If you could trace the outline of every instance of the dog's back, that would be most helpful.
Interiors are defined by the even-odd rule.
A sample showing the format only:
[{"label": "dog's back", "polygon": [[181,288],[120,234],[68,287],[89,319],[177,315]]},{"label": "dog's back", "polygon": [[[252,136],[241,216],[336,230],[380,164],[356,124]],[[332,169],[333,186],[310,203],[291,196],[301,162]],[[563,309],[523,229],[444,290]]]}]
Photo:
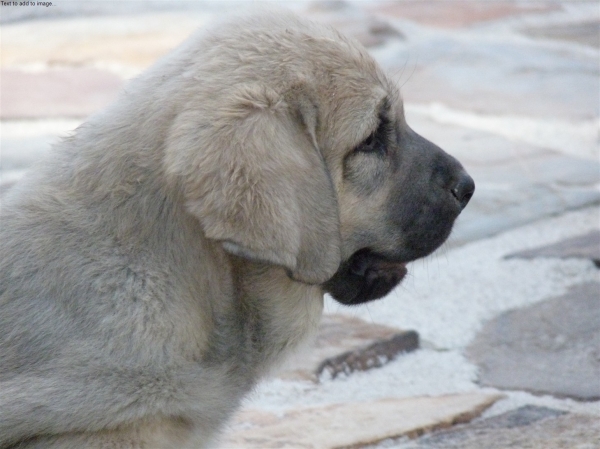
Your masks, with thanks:
[{"label": "dog's back", "polygon": [[[211,405],[215,411],[195,410],[206,415],[201,421],[213,425],[237,404],[236,391],[228,398],[219,382],[224,377],[219,367],[206,366],[202,373],[193,373],[201,390],[195,394],[177,389],[178,379],[172,379],[168,366],[186,364],[179,359],[184,342],[189,360],[199,360],[204,355],[213,326],[209,299],[220,301],[226,309],[230,295],[227,262],[219,259],[223,255],[202,237],[197,221],[183,211],[175,189],[166,186],[159,149],[165,129],[156,125],[169,119],[155,114],[168,114],[169,99],[158,99],[137,117],[136,126],[132,126],[135,106],[124,93],[116,105],[95,117],[54,148],[48,158],[33,169],[30,175],[5,195],[0,215],[0,448],[28,437],[114,428],[143,417],[178,411],[194,400],[193,410]],[[159,441],[163,432],[184,435],[185,422],[157,420],[147,427],[148,442]],[[152,85],[152,80],[141,80],[134,98]],[[73,436],[73,447],[85,447],[88,443]]]}]

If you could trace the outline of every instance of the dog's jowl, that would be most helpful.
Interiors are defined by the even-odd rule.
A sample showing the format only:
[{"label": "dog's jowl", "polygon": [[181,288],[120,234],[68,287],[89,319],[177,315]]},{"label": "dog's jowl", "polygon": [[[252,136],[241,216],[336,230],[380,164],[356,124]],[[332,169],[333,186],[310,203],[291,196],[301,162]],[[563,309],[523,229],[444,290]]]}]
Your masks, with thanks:
[{"label": "dog's jowl", "polygon": [[343,304],[358,304],[385,296],[407,274],[407,264],[436,250],[450,234],[454,221],[474,193],[474,183],[457,161],[409,129],[397,86],[387,78],[363,47],[331,29],[283,12],[236,19],[197,34],[128,85],[114,104],[91,117],[4,197],[0,219],[0,448],[206,447],[247,393],[268,370],[316,329],[326,291]]}]

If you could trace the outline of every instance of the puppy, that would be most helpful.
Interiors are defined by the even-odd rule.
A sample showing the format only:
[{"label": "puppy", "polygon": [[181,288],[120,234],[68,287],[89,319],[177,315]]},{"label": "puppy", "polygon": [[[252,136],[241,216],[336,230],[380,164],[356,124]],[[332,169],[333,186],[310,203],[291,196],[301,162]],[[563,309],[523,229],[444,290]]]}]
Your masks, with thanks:
[{"label": "puppy", "polygon": [[317,327],[326,291],[343,304],[359,304],[384,296],[405,277],[407,263],[431,253],[449,236],[454,221],[474,192],[474,183],[457,161],[411,130],[406,124],[399,92],[361,45],[332,30],[286,13],[271,13],[234,20],[192,38],[127,86],[114,105],[92,117],[55,148],[50,156],[6,196],[0,221],[0,447],[39,448],[199,448],[208,445],[248,391],[268,369]]}]

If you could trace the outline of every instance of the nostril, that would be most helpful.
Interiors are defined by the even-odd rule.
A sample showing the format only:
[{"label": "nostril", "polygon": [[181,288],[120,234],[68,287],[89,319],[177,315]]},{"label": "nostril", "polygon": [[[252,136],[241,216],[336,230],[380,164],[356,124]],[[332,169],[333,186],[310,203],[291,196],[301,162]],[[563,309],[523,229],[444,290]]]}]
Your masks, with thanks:
[{"label": "nostril", "polygon": [[470,200],[474,193],[475,189],[475,184],[472,178],[468,175],[465,172],[460,178],[455,186],[451,191],[453,195],[458,201],[460,204],[462,209],[464,209]]}]

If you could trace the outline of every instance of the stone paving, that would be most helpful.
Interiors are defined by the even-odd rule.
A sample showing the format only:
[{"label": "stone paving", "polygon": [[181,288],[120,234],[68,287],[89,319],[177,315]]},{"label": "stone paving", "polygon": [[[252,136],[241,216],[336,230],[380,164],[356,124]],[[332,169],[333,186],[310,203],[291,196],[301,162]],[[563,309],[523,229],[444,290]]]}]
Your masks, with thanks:
[{"label": "stone paving", "polygon": [[504,449],[510,448],[527,449],[594,449],[600,446],[600,429],[597,423],[597,418],[583,415],[575,415],[543,407],[525,406],[518,409],[490,418],[482,420],[476,423],[458,426],[450,430],[428,435],[416,441],[403,444],[399,447],[406,449]]},{"label": "stone paving", "polygon": [[466,422],[477,416],[500,397],[497,395],[472,393],[461,395],[407,398],[400,399],[392,398],[381,399],[376,401],[348,403],[293,410],[283,416],[252,410],[246,410],[238,415],[232,426],[233,430],[222,442],[222,447],[245,449],[297,448],[318,449],[338,449],[363,446],[403,435],[412,436]]},{"label": "stone paving", "polygon": [[528,259],[543,258],[561,258],[565,259],[572,258],[579,258],[592,260],[596,266],[600,268],[600,230],[595,230],[585,234],[576,236],[566,240],[558,242],[554,244],[522,251],[506,256],[508,258],[524,258]]},{"label": "stone paving", "polygon": [[[600,11],[594,2],[398,1],[298,1],[288,5],[296,11],[332,25],[361,41],[401,85],[409,125],[462,161],[477,182],[477,193],[460,219],[443,255],[410,268],[415,283],[402,286],[381,303],[351,312],[329,305],[316,343],[292,360],[251,398],[223,437],[222,447],[301,447],[486,448],[590,449],[600,447],[600,274],[597,268],[600,258],[600,163],[599,159],[600,91]],[[49,8],[0,7],[2,47],[0,73],[0,199],[34,162],[40,160],[57,138],[66,135],[89,115],[110,102],[129,80],[197,29],[221,16],[252,5],[248,2],[146,2],[58,2]]]},{"label": "stone paving", "polygon": [[600,342],[600,282],[591,282],[573,287],[564,295],[524,308],[503,313],[486,324],[466,352],[480,367],[479,381],[483,385],[512,390],[525,390],[540,394],[547,394],[584,400],[600,400],[600,345],[594,344]]}]

